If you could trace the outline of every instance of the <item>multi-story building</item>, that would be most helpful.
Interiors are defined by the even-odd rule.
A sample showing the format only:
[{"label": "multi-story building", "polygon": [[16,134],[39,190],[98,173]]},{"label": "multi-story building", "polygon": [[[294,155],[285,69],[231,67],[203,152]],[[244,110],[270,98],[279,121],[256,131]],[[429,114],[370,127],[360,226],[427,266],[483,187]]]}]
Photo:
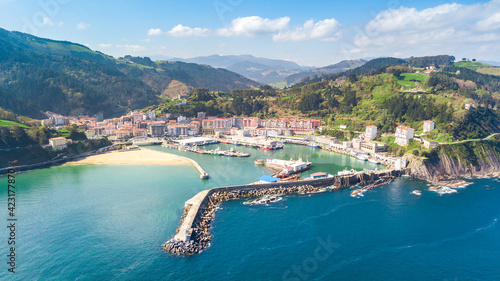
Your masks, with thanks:
[{"label": "multi-story building", "polygon": [[154,121],[156,122],[151,122],[149,125],[148,131],[151,136],[154,137],[163,137],[165,134],[165,122],[163,121]]},{"label": "multi-story building", "polygon": [[147,129],[142,128],[138,129],[137,128],[133,130],[133,133],[134,137],[138,137],[145,138],[148,136],[148,132]]},{"label": "multi-story building", "polygon": [[366,128],[365,135],[364,139],[367,141],[371,141],[375,139],[377,135],[377,127],[375,126],[367,126]]},{"label": "multi-story building", "polygon": [[361,145],[361,150],[371,153],[377,153],[386,152],[388,147],[387,144],[383,143],[373,142],[369,141],[371,142],[362,142]]},{"label": "multi-story building", "polygon": [[55,137],[57,138],[53,138],[49,139],[49,143],[51,147],[55,150],[59,150],[66,149],[67,147],[67,142],[66,138],[62,137]]},{"label": "multi-story building", "polygon": [[198,112],[197,114],[197,118],[200,119],[205,119],[206,117],[206,116],[205,112]]},{"label": "multi-story building", "polygon": [[214,126],[214,119],[204,119],[202,122],[202,130],[203,134],[213,134],[215,133]]},{"label": "multi-story building", "polygon": [[396,143],[402,146],[404,146],[408,145],[411,139],[413,139],[414,135],[414,129],[404,126],[398,126],[396,129],[395,138],[396,136],[395,143]]},{"label": "multi-story building", "polygon": [[432,132],[430,131],[434,130],[435,124],[433,121],[427,120],[428,121],[424,121],[423,126],[423,130],[424,134],[426,132]]}]

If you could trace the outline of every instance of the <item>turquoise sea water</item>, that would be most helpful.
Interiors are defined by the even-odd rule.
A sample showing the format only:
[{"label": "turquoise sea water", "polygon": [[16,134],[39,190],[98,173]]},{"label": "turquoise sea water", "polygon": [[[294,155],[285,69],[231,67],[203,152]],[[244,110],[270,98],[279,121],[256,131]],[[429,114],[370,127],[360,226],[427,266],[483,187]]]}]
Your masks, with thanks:
[{"label": "turquoise sea water", "polygon": [[[17,220],[16,236],[17,274],[7,273],[8,233],[5,229],[1,231],[0,247],[3,258],[0,274],[0,280],[498,280],[500,275],[500,226],[500,184],[497,179],[474,179],[472,184],[454,194],[442,195],[427,190],[427,182],[408,178],[401,178],[388,185],[366,192],[363,198],[351,198],[349,189],[312,195],[292,195],[277,203],[267,206],[246,206],[240,201],[225,202],[217,212],[212,229],[213,245],[199,255],[184,257],[170,256],[160,246],[174,234],[181,215],[184,202],[201,190],[212,187],[252,182],[262,175],[270,172],[253,164],[255,158],[279,157],[285,159],[301,157],[313,162],[314,167],[304,175],[319,171],[334,173],[347,167],[358,169],[375,169],[375,165],[346,156],[308,147],[288,145],[285,150],[271,152],[241,147],[235,147],[253,154],[248,159],[201,155],[158,147],[152,148],[190,157],[198,161],[212,177],[209,181],[201,181],[197,172],[192,166],[119,166],[107,165],[63,166],[17,174],[16,212]],[[4,210],[0,214],[7,226],[7,195],[4,191],[0,196]],[[413,189],[422,189],[422,197],[411,194]],[[0,177],[1,186],[6,186],[6,177]]]}]

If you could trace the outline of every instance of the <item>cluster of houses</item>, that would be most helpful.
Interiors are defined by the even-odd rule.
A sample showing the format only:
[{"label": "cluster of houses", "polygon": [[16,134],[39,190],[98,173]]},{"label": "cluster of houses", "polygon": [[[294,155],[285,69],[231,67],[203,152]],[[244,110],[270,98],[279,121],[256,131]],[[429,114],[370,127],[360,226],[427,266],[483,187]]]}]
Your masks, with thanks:
[{"label": "cluster of houses", "polygon": [[[364,134],[359,137],[354,139],[351,141],[345,141],[341,143],[335,140],[330,143],[330,146],[338,149],[347,150],[351,149],[372,154],[382,153],[387,151],[387,144],[375,141],[377,134],[377,126],[367,126]],[[432,142],[419,138],[415,138],[415,130],[412,128],[404,126],[398,126],[394,135],[395,137],[395,143],[401,146],[408,146],[412,140],[420,141],[422,146],[426,148],[433,148],[438,145],[436,142]],[[433,131],[435,127],[435,122],[428,120],[423,122],[423,132],[425,133]]]},{"label": "cluster of houses", "polygon": [[238,117],[220,118],[208,116],[203,112],[199,112],[196,118],[188,118],[184,116],[169,114],[160,117],[156,116],[155,111],[149,111],[145,113],[138,111],[133,111],[128,114],[121,117],[109,119],[103,119],[102,115],[91,117],[87,116],[71,117],[66,117],[50,112],[46,112],[49,118],[42,121],[43,125],[59,128],[69,125],[76,124],[77,128],[85,130],[86,138],[98,138],[105,136],[111,139],[119,140],[134,137],[160,137],[195,136],[204,134],[219,135],[262,136],[275,136],[284,134],[291,135],[295,132],[313,133],[320,125],[320,120],[310,119],[293,119],[285,118],[264,120],[259,118],[251,117]]}]

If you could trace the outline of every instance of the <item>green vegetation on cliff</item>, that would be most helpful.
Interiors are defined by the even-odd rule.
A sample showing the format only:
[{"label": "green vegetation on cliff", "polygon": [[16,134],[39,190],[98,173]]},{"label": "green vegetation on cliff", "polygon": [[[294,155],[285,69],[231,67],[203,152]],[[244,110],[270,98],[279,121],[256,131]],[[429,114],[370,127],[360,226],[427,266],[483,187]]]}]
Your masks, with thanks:
[{"label": "green vegetation on cliff", "polygon": [[489,153],[493,153],[496,158],[500,159],[500,135],[487,140],[475,141],[445,145],[441,145],[429,152],[425,152],[421,155],[426,158],[424,163],[437,163],[441,154],[445,155],[453,159],[457,159],[467,165],[478,166],[481,162],[488,163]]}]

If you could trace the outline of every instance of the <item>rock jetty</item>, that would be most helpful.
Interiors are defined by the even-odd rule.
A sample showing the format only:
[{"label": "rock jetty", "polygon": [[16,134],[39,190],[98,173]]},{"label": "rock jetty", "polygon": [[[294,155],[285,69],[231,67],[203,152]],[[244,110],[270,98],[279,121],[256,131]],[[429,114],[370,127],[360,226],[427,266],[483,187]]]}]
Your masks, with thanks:
[{"label": "rock jetty", "polygon": [[[199,253],[210,245],[212,235],[210,234],[211,224],[218,206],[222,203],[229,200],[242,199],[246,198],[259,197],[267,195],[284,195],[298,193],[303,194],[320,192],[323,187],[308,185],[301,185],[297,186],[280,186],[263,189],[250,189],[226,191],[217,191],[210,194],[204,207],[200,210],[201,214],[199,215],[192,232],[191,240],[187,241],[182,241],[174,239],[171,239],[162,245],[163,249],[170,253],[180,255],[187,255]],[[185,217],[188,211],[185,207],[183,218]]]}]

